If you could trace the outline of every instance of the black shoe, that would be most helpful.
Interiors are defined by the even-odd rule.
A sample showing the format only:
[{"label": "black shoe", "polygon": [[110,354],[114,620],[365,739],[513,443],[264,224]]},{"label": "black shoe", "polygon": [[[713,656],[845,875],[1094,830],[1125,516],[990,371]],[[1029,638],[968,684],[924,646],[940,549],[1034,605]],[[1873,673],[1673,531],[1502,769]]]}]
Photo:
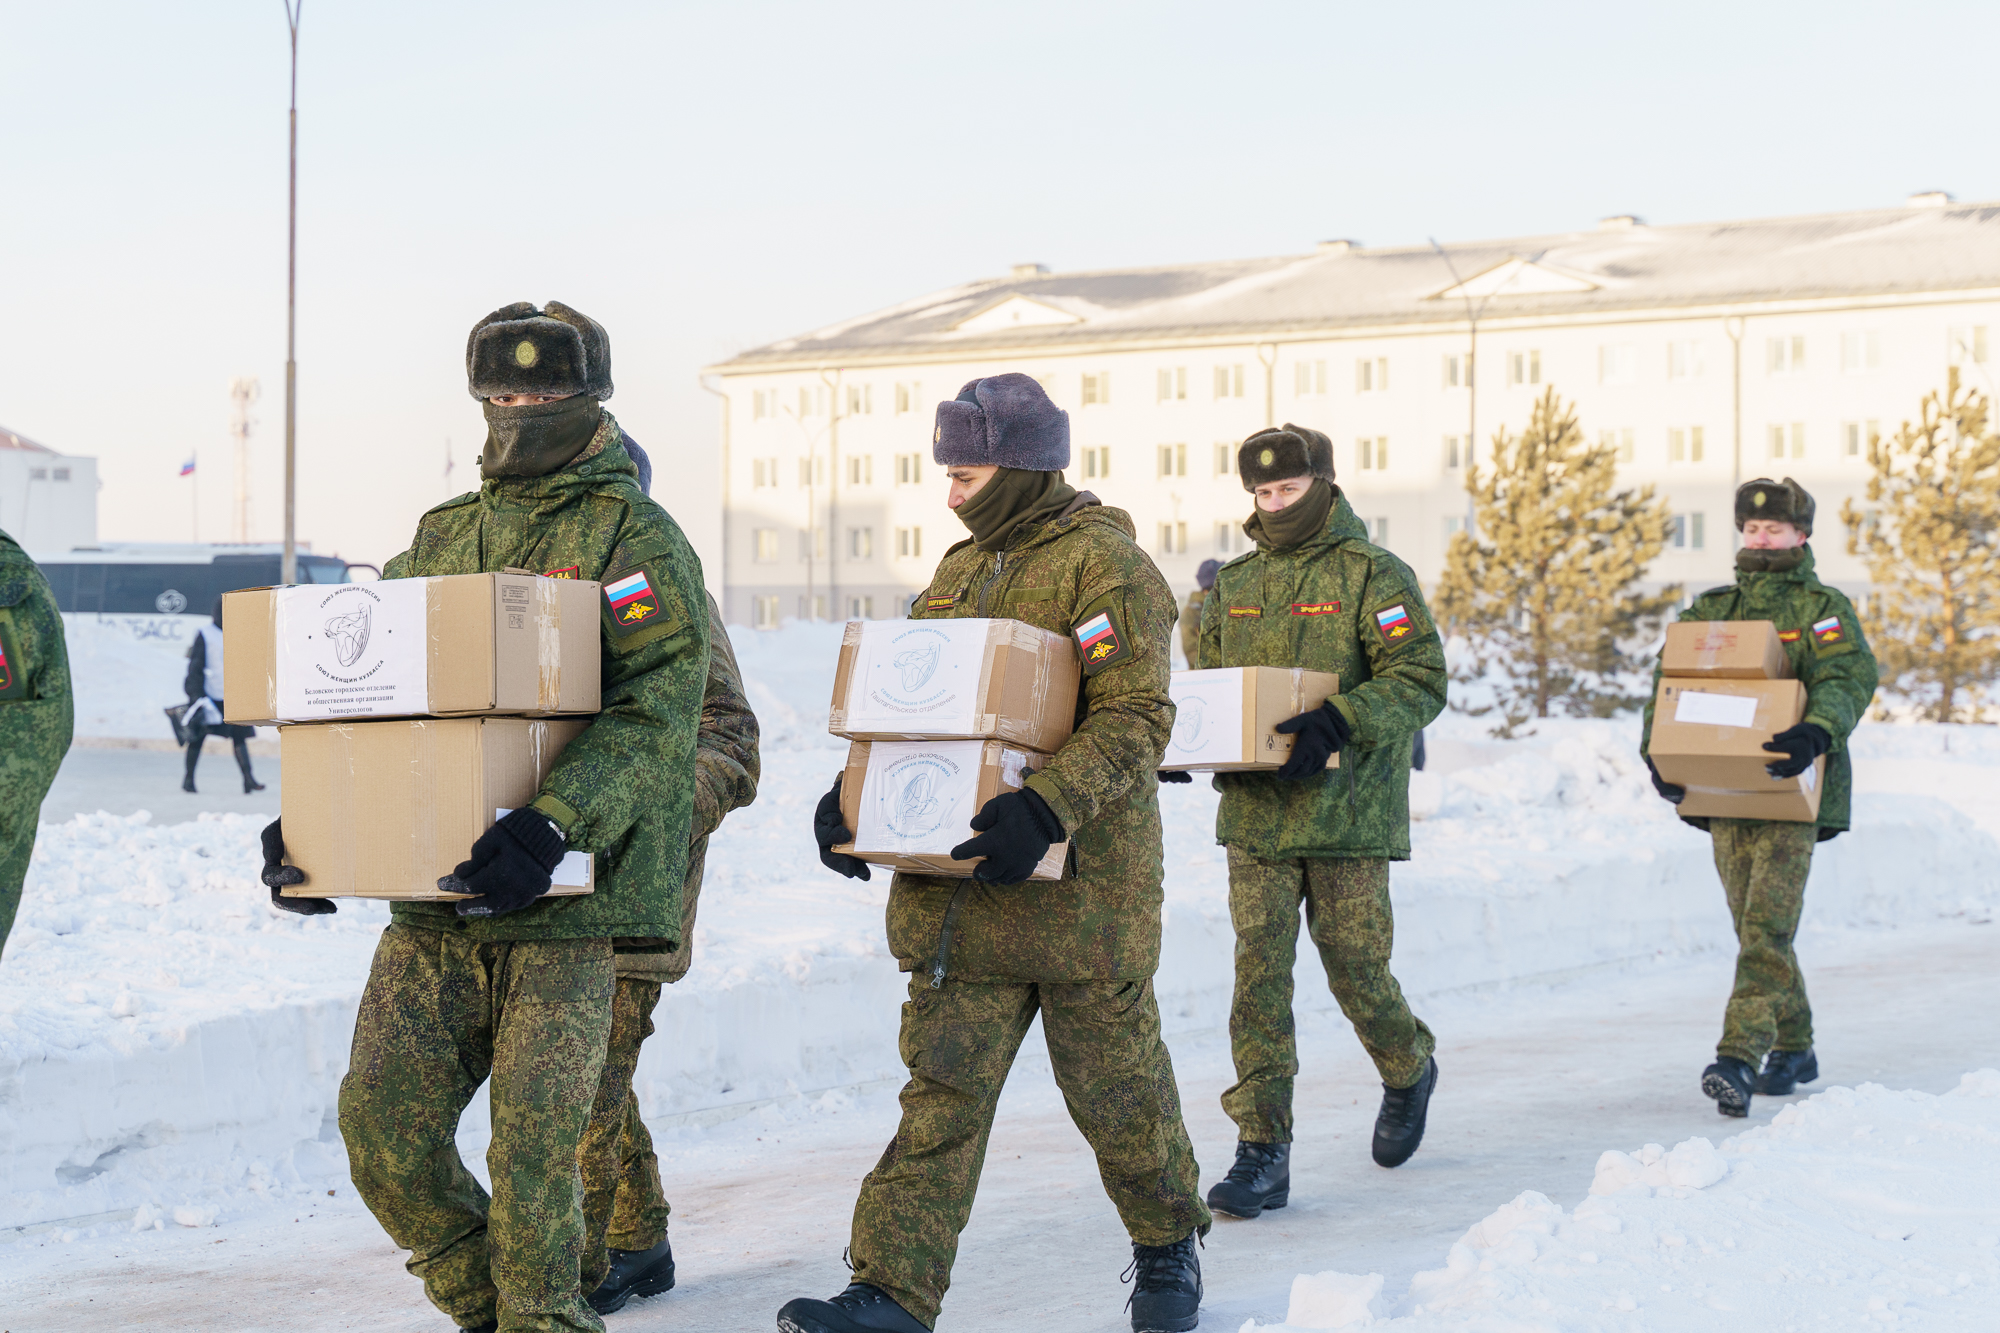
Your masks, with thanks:
[{"label": "black shoe", "polygon": [[1283,1208],[1287,1205],[1289,1193],[1289,1143],[1266,1143],[1238,1142],[1234,1164],[1223,1180],[1209,1190],[1207,1202],[1212,1210],[1240,1219],[1254,1219],[1263,1211]]},{"label": "black shoe", "polygon": [[184,777],[181,789],[184,793],[198,794],[192,775],[191,774]]},{"label": "black shoe", "polygon": [[1372,1147],[1373,1160],[1381,1167],[1393,1168],[1407,1161],[1418,1149],[1425,1133],[1428,1104],[1436,1085],[1438,1074],[1436,1060],[1428,1058],[1424,1071],[1416,1084],[1406,1089],[1384,1088],[1384,1095],[1375,1125]]},{"label": "black shoe", "polygon": [[1128,1301],[1133,1333],[1184,1333],[1197,1327],[1203,1287],[1198,1256],[1196,1234],[1191,1232],[1184,1240],[1163,1247],[1133,1243],[1133,1261],[1120,1280],[1132,1280],[1135,1289]]},{"label": "black shoe", "polygon": [[1757,1095],[1774,1096],[1787,1096],[1794,1092],[1797,1084],[1815,1082],[1819,1076],[1815,1053],[1811,1049],[1797,1052],[1772,1050],[1767,1055],[1763,1071],[1755,1078],[1754,1091]]},{"label": "black shoe", "polygon": [[1733,1057],[1719,1057],[1716,1062],[1707,1067],[1702,1076],[1701,1085],[1704,1093],[1716,1101],[1719,1114],[1739,1118],[1748,1116],[1756,1072],[1750,1064]]},{"label": "black shoe", "polygon": [[244,793],[249,794],[266,790],[266,786],[252,778],[246,776],[244,780]]},{"label": "black shoe", "polygon": [[843,1292],[827,1301],[798,1298],[786,1303],[777,1314],[777,1326],[781,1333],[931,1333],[925,1325],[877,1287],[863,1283],[853,1283]]},{"label": "black shoe", "polygon": [[622,1309],[632,1296],[653,1297],[669,1290],[675,1285],[675,1265],[668,1238],[664,1238],[657,1245],[644,1251],[609,1249],[610,1265],[606,1278],[586,1299],[599,1315],[607,1315]]}]

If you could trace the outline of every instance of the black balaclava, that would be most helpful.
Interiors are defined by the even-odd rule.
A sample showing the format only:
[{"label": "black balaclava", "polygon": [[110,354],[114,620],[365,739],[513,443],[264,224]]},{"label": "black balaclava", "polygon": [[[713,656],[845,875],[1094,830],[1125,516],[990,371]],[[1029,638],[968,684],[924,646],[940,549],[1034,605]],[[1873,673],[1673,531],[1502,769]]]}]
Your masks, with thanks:
[{"label": "black balaclava", "polygon": [[1257,508],[1243,526],[1244,531],[1261,547],[1279,549],[1294,547],[1320,534],[1325,528],[1332,511],[1337,489],[1323,477],[1316,475],[1306,493],[1282,511],[1270,512]]},{"label": "black balaclava", "polygon": [[1066,483],[1062,472],[1000,467],[981,489],[961,504],[954,513],[971,533],[978,550],[997,551],[1004,548],[1017,529],[1052,520],[1079,495]]},{"label": "black balaclava", "polygon": [[1776,549],[1743,547],[1737,551],[1735,563],[1738,571],[1745,572],[1780,573],[1796,568],[1804,561],[1807,551],[1807,545],[1803,543],[1795,547]]},{"label": "black balaclava", "polygon": [[481,474],[485,479],[539,477],[559,470],[581,453],[597,430],[601,417],[601,401],[592,394],[583,393],[549,403],[502,407],[487,399],[481,404],[488,424],[488,435],[480,457]]}]

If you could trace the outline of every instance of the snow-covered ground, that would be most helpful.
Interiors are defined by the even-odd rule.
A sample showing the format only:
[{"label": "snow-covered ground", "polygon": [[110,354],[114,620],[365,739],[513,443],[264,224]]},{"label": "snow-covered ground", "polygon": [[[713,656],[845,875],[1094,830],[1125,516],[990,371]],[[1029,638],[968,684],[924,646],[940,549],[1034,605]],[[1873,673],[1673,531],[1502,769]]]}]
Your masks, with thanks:
[{"label": "snow-covered ground", "polygon": [[[138,1227],[256,1226],[311,1199],[316,1223],[350,1227],[352,1244],[389,1250],[350,1202],[331,1112],[356,1000],[384,909],[347,901],[336,917],[305,920],[270,913],[255,882],[257,816],[226,815],[159,827],[142,818],[84,815],[43,828],[17,929],[0,964],[0,1220],[60,1267],[63,1235],[87,1249]],[[1394,869],[1398,974],[1427,1015],[1458,1015],[1502,1047],[1557,995],[1590,996],[1583,1008],[1658,1005],[1663,987],[1690,987],[1675,1060],[1622,1050],[1617,1064],[1658,1082],[1661,1098],[1608,1125],[1589,1151],[1726,1131],[1691,1088],[1725,995],[1732,936],[1703,837],[1679,824],[1652,794],[1636,756],[1634,720],[1549,722],[1530,740],[1493,743],[1478,720],[1448,715],[1431,732],[1432,770],[1413,779],[1415,859]],[[734,633],[763,729],[765,778],[756,804],[730,818],[711,853],[693,974],[664,997],[638,1074],[642,1105],[680,1171],[702,1177],[771,1166],[759,1130],[842,1164],[814,1188],[847,1196],[892,1123],[901,978],[881,946],[886,877],[852,884],[819,868],[806,824],[844,748],[823,729],[838,626],[794,626],[777,633]],[[1801,946],[1812,979],[1817,958],[1923,955],[1933,935],[1954,959],[2000,960],[1985,928],[2000,900],[2000,740],[1992,729],[1867,725],[1857,736],[1857,831],[1819,848]],[[1158,987],[1192,1121],[1206,1121],[1228,1073],[1223,1027],[1232,956],[1223,857],[1211,839],[1214,794],[1202,783],[1167,788],[1167,929]],[[1537,1287],[1541,1265],[1512,1265],[1480,1307],[1458,1268],[1405,1299],[1410,1273],[1439,1266],[1449,1237],[1538,1179],[1497,1145],[1486,1156],[1517,1175],[1476,1172],[1488,1192],[1433,1201],[1460,1220],[1383,1259],[1379,1313],[1533,1328],[1532,1301],[1584,1301],[1583,1288]],[[137,668],[110,627],[79,652],[80,715],[102,719],[102,736],[156,724],[158,703],[128,703],[162,663]],[[1552,1320],[1546,1327],[1640,1327],[1655,1302],[1613,1245],[1573,1239],[1602,1220],[1575,1212],[1549,1222],[1551,1240],[1601,1256],[1592,1281],[1617,1271],[1642,1314]],[[1298,994],[1306,1039],[1353,1065],[1351,1043],[1308,949]],[[2000,1162],[1990,1095],[1939,1102],[1965,1123],[1963,1179]],[[1956,1015],[1931,1039],[1964,1049],[1951,1074],[2000,1062],[2000,1046],[1984,1021]],[[1821,1145],[1828,1172],[1864,1171],[1885,1199],[1918,1178]],[[1032,1038],[1010,1105],[1053,1096]],[[1575,1049],[1522,1078],[1558,1083],[1604,1057]],[[722,1252],[739,1265],[799,1263],[796,1252],[759,1250],[756,1236]],[[1365,1134],[1371,1080],[1348,1077],[1352,1144]],[[1739,1170],[1683,1204],[1767,1188]],[[1226,1163],[1227,1138],[1196,1130],[1209,1178]],[[1348,1255],[1326,1248],[1289,1271],[1356,1270]],[[1520,1226],[1482,1222],[1497,1251],[1519,1256]],[[476,1101],[461,1135],[470,1153],[485,1141],[483,1101]],[[1284,1301],[1259,1298],[1233,1317],[1285,1318]],[[1306,1222],[1308,1208],[1255,1223],[1268,1235]],[[1691,1222],[1657,1221],[1656,1231],[1722,1240]],[[1093,1188],[1087,1167],[1062,1193],[1083,1200]],[[1212,1319],[1230,1307],[1211,1274]],[[807,1290],[832,1281],[816,1255]],[[1765,1151],[1736,1144],[1721,1151],[1729,1162]],[[1047,1327],[1116,1327],[1092,1316]],[[1991,1296],[1992,1274],[1965,1267]]]}]

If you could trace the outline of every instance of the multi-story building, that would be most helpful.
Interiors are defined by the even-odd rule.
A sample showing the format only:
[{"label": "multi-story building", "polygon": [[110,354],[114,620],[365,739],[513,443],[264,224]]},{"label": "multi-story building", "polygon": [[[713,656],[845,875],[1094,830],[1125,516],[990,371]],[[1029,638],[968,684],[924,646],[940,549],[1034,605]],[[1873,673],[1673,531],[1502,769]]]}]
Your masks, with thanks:
[{"label": "multi-story building", "polygon": [[29,552],[64,551],[96,543],[97,486],[96,458],[65,455],[0,426],[0,526]]},{"label": "multi-story building", "polygon": [[2000,333],[2000,204],[1963,205],[1933,193],[1895,209],[1711,224],[1650,227],[1635,217],[1607,218],[1593,231],[1440,246],[1374,248],[1335,240],[1301,255],[1066,275],[1027,265],[745,353],[710,369],[725,396],[723,586],[729,620],[765,626],[792,617],[895,617],[963,529],[945,508],[942,474],[929,460],[934,405],[974,377],[1016,370],[1036,376],[1071,417],[1074,483],[1127,510],[1170,582],[1187,588],[1201,559],[1239,554],[1249,502],[1232,470],[1235,443],[1266,424],[1310,424],[1334,438],[1340,484],[1377,539],[1434,582],[1451,535],[1467,522],[1466,467],[1482,462],[1496,432],[1520,430],[1535,398],[1550,387],[1574,405],[1586,433],[1616,448],[1621,478],[1655,487],[1676,514],[1674,535],[1650,576],[1699,588],[1729,579],[1734,547],[1731,496],[1740,479],[1793,474],[1818,497],[1822,576],[1853,589],[1866,584],[1861,564],[1846,553],[1837,512],[1866,485],[1868,438],[1893,432],[1958,365],[1971,387],[1994,394],[1994,336]]}]

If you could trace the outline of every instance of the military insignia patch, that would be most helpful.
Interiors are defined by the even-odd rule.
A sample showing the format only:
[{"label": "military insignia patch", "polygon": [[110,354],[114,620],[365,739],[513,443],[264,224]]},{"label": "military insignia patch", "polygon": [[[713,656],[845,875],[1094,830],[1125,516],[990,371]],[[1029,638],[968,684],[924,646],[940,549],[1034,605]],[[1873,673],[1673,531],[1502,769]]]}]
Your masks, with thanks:
[{"label": "military insignia patch", "polygon": [[580,566],[574,564],[569,566],[548,571],[544,577],[573,580],[580,578]]},{"label": "military insignia patch", "polygon": [[1291,614],[1295,616],[1318,616],[1338,614],[1341,610],[1341,603],[1336,601],[1312,603],[1295,603],[1291,605]]},{"label": "military insignia patch", "polygon": [[924,609],[934,611],[951,609],[955,604],[956,599],[955,595],[943,595],[941,596],[927,596],[924,601]]},{"label": "military insignia patch", "polygon": [[25,665],[18,652],[11,632],[11,626],[4,617],[0,617],[0,700],[10,700],[26,697],[26,680]]},{"label": "military insignia patch", "polygon": [[1100,663],[1117,654],[1123,645],[1107,611],[1075,627],[1074,634],[1086,662]]},{"label": "military insignia patch", "polygon": [[1799,641],[1802,632],[1796,629],[1778,631],[1778,636],[1781,642],[1790,643]]},{"label": "military insignia patch", "polygon": [[530,340],[524,339],[518,343],[514,351],[514,358],[518,365],[524,368],[530,368],[537,364],[539,355],[536,345]]},{"label": "military insignia patch", "polygon": [[638,628],[661,613],[661,600],[643,568],[603,586],[603,594],[608,604],[614,626],[625,632]]},{"label": "military insignia patch", "polygon": [[1227,611],[1228,616],[1235,618],[1259,618],[1262,614],[1262,608],[1258,606],[1230,606]]},{"label": "military insignia patch", "polygon": [[1416,628],[1404,604],[1398,603],[1376,613],[1379,633],[1386,644],[1397,645],[1415,636]]},{"label": "military insignia patch", "polygon": [[1812,632],[1816,643],[1820,645],[1832,645],[1844,641],[1844,631],[1838,615],[1813,623]]}]

